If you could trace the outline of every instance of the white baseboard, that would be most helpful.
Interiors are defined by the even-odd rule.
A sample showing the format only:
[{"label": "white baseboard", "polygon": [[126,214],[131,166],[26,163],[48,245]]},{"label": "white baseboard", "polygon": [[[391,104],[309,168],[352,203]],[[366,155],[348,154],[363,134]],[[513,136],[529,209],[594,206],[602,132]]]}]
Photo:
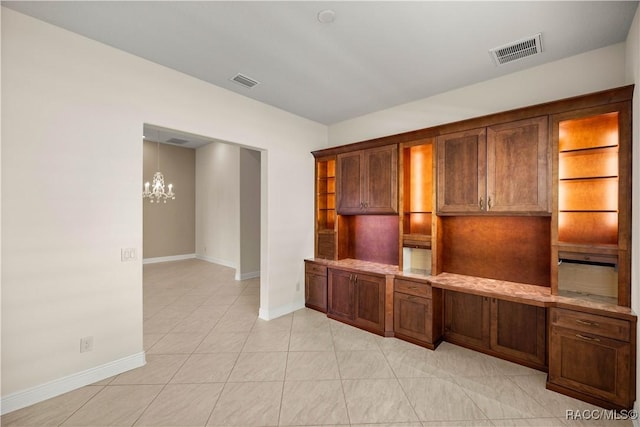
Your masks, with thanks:
[{"label": "white baseboard", "polygon": [[259,312],[259,318],[265,320],[272,320],[279,317],[283,316],[305,307],[303,299],[301,302],[289,304],[269,310],[260,307]]},{"label": "white baseboard", "polygon": [[251,272],[239,274],[239,273],[236,269],[236,275],[235,279],[241,281],[260,277],[260,271]]},{"label": "white baseboard", "polygon": [[143,258],[143,264],[148,264],[166,262],[183,260],[196,258],[196,254],[195,253],[189,254],[170,256],[150,258]]},{"label": "white baseboard", "polygon": [[212,263],[228,267],[235,269],[237,269],[236,265],[232,262],[228,260],[225,260],[213,257],[206,256],[198,254],[197,255],[196,253],[195,258],[206,261]]},{"label": "white baseboard", "polygon": [[0,399],[0,414],[2,415],[43,401],[71,391],[97,382],[113,376],[145,365],[146,361],[145,356],[145,351],[117,360],[80,372],[9,395]]}]

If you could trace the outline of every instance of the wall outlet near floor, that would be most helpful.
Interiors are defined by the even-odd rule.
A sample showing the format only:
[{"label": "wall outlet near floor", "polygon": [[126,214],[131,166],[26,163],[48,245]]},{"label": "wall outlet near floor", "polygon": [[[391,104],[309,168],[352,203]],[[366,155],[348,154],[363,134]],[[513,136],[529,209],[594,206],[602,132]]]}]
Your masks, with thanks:
[{"label": "wall outlet near floor", "polygon": [[121,261],[123,262],[127,262],[136,260],[137,258],[136,248],[121,248]]},{"label": "wall outlet near floor", "polygon": [[93,336],[89,336],[80,339],[80,353],[92,351],[93,349]]},{"label": "wall outlet near floor", "polygon": [[299,292],[300,290],[300,284],[299,280],[296,284],[296,291]]}]

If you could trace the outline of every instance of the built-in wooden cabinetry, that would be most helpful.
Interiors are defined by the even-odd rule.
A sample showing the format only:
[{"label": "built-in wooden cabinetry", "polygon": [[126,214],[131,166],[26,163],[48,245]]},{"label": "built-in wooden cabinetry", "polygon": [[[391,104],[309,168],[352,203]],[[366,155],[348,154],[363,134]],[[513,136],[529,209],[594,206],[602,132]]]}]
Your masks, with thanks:
[{"label": "built-in wooden cabinetry", "polygon": [[[631,100],[557,114],[551,117],[553,133],[555,183],[553,197],[552,246],[552,285],[556,293],[571,292],[592,293],[599,296],[612,298],[613,303],[625,306],[630,306],[630,253],[631,171],[630,122]],[[571,283],[563,282],[557,262],[578,262],[581,266],[574,269],[581,269],[585,274],[609,276],[601,286],[587,286],[575,282]]]},{"label": "built-in wooden cabinetry", "polygon": [[337,213],[341,215],[387,214],[394,214],[398,212],[397,185],[397,145],[385,146],[339,154],[337,158]]},{"label": "built-in wooden cabinetry", "polygon": [[316,193],[315,204],[316,210],[315,233],[315,253],[317,258],[331,259],[335,259],[337,255],[337,231],[336,196],[336,161],[335,156],[327,157],[316,159],[315,175],[316,177]]},{"label": "built-in wooden cabinetry", "polygon": [[406,271],[428,275],[432,268],[431,250],[432,246],[432,223],[434,219],[433,211],[434,185],[434,154],[435,138],[428,138],[400,144],[400,178],[399,182],[400,190],[400,214],[399,265]]},{"label": "built-in wooden cabinetry", "polygon": [[351,271],[329,268],[328,273],[328,307],[327,312],[330,317],[346,322],[378,334],[384,334],[385,328],[385,306],[386,280],[384,276],[361,273],[355,273]]},{"label": "built-in wooden cabinetry", "polygon": [[623,318],[605,316],[567,309],[550,308],[551,325],[550,334],[549,371],[548,388],[601,406],[625,409],[632,407],[635,397],[636,321]]},{"label": "built-in wooden cabinetry", "polygon": [[546,312],[545,308],[467,293],[452,291],[445,291],[444,300],[444,336],[448,341],[468,347],[490,353],[499,357],[542,370],[546,370]]},{"label": "built-in wooden cabinetry", "polygon": [[442,339],[549,373],[547,388],[609,408],[630,408],[635,398],[636,332],[637,317],[631,310],[631,225],[631,106],[633,86],[629,86],[314,152],[316,163],[315,259],[307,260],[305,280],[306,305],[343,322],[386,336],[391,335],[434,350]]},{"label": "built-in wooden cabinetry", "polygon": [[442,289],[433,289],[428,282],[396,278],[394,282],[394,328],[395,336],[435,350],[441,338],[442,306]]},{"label": "built-in wooden cabinetry", "polygon": [[310,261],[305,261],[305,306],[311,308],[324,312],[327,312],[327,267]]},{"label": "built-in wooden cabinetry", "polygon": [[547,125],[549,117],[543,116],[493,125],[485,128],[468,130],[439,136],[437,140],[438,149],[437,156],[438,171],[437,206],[439,214],[493,213],[500,214],[536,214],[549,212],[549,145]]}]

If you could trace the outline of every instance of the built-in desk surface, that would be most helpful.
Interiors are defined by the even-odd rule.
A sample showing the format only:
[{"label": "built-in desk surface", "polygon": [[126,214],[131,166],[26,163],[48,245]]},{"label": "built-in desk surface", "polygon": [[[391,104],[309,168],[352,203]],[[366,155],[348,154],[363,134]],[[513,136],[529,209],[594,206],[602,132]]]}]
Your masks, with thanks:
[{"label": "built-in desk surface", "polygon": [[336,261],[315,258],[307,260],[330,267],[357,272],[357,271],[382,275],[391,275],[397,277],[428,282],[434,287],[449,290],[490,297],[531,305],[543,307],[556,307],[574,309],[588,312],[599,313],[606,312],[607,316],[631,320],[635,320],[635,315],[630,308],[604,302],[591,300],[587,298],[552,295],[548,287],[449,273],[442,273],[434,276],[410,273],[400,270],[398,266],[371,262],[353,259],[345,259]]}]

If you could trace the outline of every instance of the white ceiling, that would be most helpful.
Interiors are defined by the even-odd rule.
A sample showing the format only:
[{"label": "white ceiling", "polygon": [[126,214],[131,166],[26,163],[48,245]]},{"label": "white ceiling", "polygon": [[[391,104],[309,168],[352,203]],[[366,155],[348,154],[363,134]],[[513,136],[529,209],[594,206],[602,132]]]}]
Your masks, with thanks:
[{"label": "white ceiling", "polygon": [[[112,2],[2,1],[5,6],[219,86],[321,123],[330,124],[584,52],[625,41],[638,2],[613,1],[469,2],[398,1],[378,2],[321,2],[315,1],[281,2],[261,1],[149,2],[116,1]],[[543,53],[498,67],[494,64],[487,50],[542,32]],[[261,83],[250,90],[229,80],[238,73],[242,73]],[[318,12],[331,8],[336,15],[334,23],[319,23]]]}]

